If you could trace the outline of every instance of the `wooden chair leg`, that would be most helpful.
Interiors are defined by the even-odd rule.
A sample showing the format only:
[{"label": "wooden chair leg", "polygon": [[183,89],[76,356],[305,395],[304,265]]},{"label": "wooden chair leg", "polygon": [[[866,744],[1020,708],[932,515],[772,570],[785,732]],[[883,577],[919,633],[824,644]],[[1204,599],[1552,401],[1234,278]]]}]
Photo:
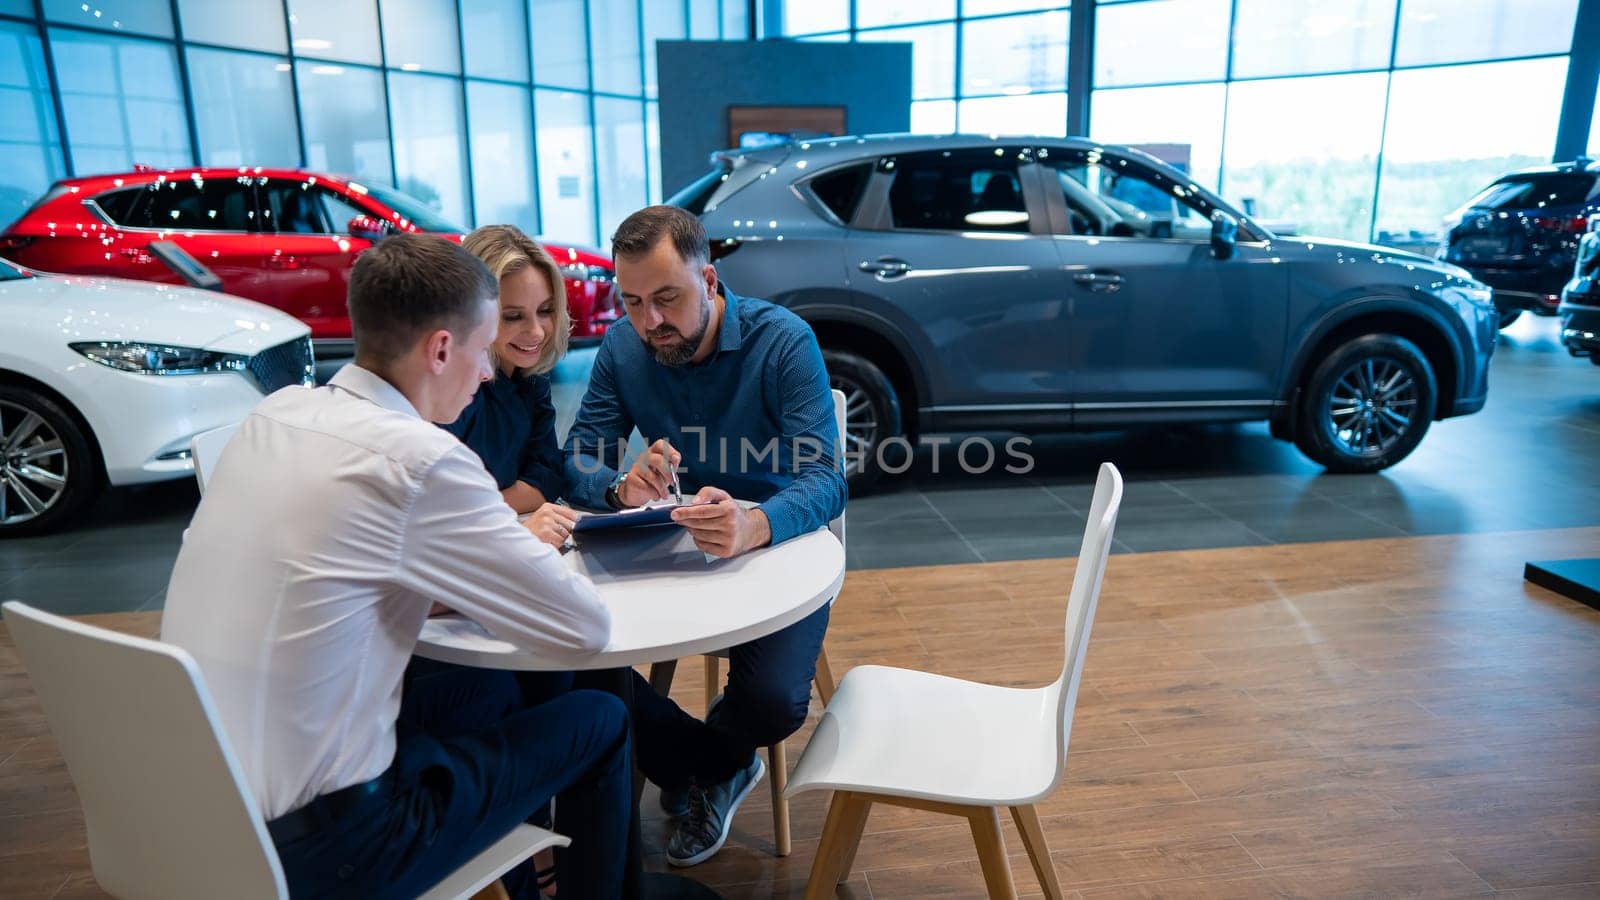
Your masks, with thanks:
[{"label": "wooden chair leg", "polygon": [[835,692],[836,684],[828,658],[825,645],[817,658],[815,680],[819,696],[824,706],[828,704]]},{"label": "wooden chair leg", "polygon": [[788,801],[783,793],[787,783],[787,764],[785,743],[781,742],[768,747],[770,778],[772,797],[776,856],[787,857],[791,851],[791,833]]},{"label": "wooden chair leg", "polygon": [[1051,861],[1047,844],[1036,807],[1029,805],[1009,808],[1019,830],[1022,841],[1047,900],[1063,900],[1064,894]]},{"label": "wooden chair leg", "polygon": [[649,683],[651,687],[658,695],[665,697],[669,695],[677,664],[677,660],[668,660],[668,661],[653,663],[650,670]]},{"label": "wooden chair leg", "polygon": [[993,900],[1015,900],[1016,894],[1000,827],[997,807],[973,809],[968,815],[989,897]]},{"label": "wooden chair leg", "polygon": [[471,900],[510,900],[509,895],[501,881],[496,880],[483,888],[472,896]]},{"label": "wooden chair leg", "polygon": [[871,802],[860,794],[842,791],[833,795],[809,878],[805,895],[806,900],[825,900],[834,896],[837,885],[848,877],[850,867],[871,807]]},{"label": "wooden chair leg", "polygon": [[705,707],[708,715],[712,702],[720,691],[720,671],[719,658],[709,654],[704,656],[704,693]]}]

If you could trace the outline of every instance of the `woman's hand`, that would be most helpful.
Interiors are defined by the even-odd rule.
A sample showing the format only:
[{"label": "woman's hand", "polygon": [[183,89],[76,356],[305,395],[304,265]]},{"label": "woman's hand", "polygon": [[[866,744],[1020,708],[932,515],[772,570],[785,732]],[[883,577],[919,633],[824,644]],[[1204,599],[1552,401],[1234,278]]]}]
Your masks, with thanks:
[{"label": "woman's hand", "polygon": [[577,511],[559,504],[548,502],[541,506],[528,518],[523,522],[524,527],[538,539],[559,550],[570,535],[578,517]]}]

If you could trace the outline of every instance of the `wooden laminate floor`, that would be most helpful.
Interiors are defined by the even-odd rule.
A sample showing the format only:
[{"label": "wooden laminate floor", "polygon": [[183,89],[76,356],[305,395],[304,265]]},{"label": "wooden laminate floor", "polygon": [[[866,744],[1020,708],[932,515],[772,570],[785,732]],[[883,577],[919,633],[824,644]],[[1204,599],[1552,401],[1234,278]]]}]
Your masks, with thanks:
[{"label": "wooden laminate floor", "polygon": [[[1039,807],[1060,880],[1077,897],[1446,897],[1491,895],[1529,899],[1600,897],[1600,614],[1521,582],[1523,561],[1600,554],[1600,528],[1123,555],[1112,558],[1087,660],[1064,785]],[[866,662],[914,667],[998,683],[1028,686],[1051,681],[1060,666],[1065,594],[1073,562],[1057,560],[851,572],[836,610],[827,645],[837,673]],[[0,632],[0,898],[102,897],[90,877],[82,821],[69,779],[10,641]],[[925,812],[877,808],[842,896],[865,898],[979,897],[983,883],[965,824]],[[741,809],[725,851],[692,873],[733,899],[799,896],[817,843],[827,796],[808,794],[793,804],[794,854],[773,858],[770,803],[763,788]],[[644,834],[652,865],[660,866],[665,827],[652,791],[646,797]],[[692,712],[701,709],[699,664],[682,664],[674,692]],[[1023,897],[1039,890],[1007,818],[1008,849]],[[157,613],[102,616],[101,623],[148,636],[157,630]],[[791,764],[809,732],[790,739]]]}]

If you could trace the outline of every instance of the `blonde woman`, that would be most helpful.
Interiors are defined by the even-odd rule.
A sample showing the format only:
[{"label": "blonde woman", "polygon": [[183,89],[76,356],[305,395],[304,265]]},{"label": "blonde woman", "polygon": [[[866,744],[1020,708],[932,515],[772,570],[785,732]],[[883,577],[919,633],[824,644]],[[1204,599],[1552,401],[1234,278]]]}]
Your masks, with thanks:
[{"label": "blonde woman", "polygon": [[484,261],[499,283],[499,326],[491,352],[497,378],[480,386],[471,404],[447,428],[479,455],[507,503],[520,514],[537,513],[535,533],[558,546],[569,532],[576,514],[551,502],[564,493],[563,458],[556,438],[555,415],[548,374],[567,351],[570,324],[563,281],[559,269],[547,250],[512,225],[491,225],[478,228],[463,240],[463,248]]}]

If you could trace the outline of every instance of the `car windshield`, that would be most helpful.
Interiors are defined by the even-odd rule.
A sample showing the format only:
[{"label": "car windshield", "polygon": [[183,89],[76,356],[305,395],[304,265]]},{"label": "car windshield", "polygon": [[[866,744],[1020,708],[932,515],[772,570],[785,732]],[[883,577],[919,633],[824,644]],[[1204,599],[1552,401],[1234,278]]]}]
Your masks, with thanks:
[{"label": "car windshield", "polygon": [[1548,172],[1511,175],[1501,178],[1467,203],[1468,208],[1503,210],[1516,209],[1535,209],[1544,207],[1577,205],[1584,202],[1595,186],[1596,176],[1582,172]]},{"label": "car windshield", "polygon": [[436,233],[465,233],[465,229],[447,220],[437,211],[426,205],[423,201],[391,188],[362,184],[367,193],[408,219],[422,231]]}]

